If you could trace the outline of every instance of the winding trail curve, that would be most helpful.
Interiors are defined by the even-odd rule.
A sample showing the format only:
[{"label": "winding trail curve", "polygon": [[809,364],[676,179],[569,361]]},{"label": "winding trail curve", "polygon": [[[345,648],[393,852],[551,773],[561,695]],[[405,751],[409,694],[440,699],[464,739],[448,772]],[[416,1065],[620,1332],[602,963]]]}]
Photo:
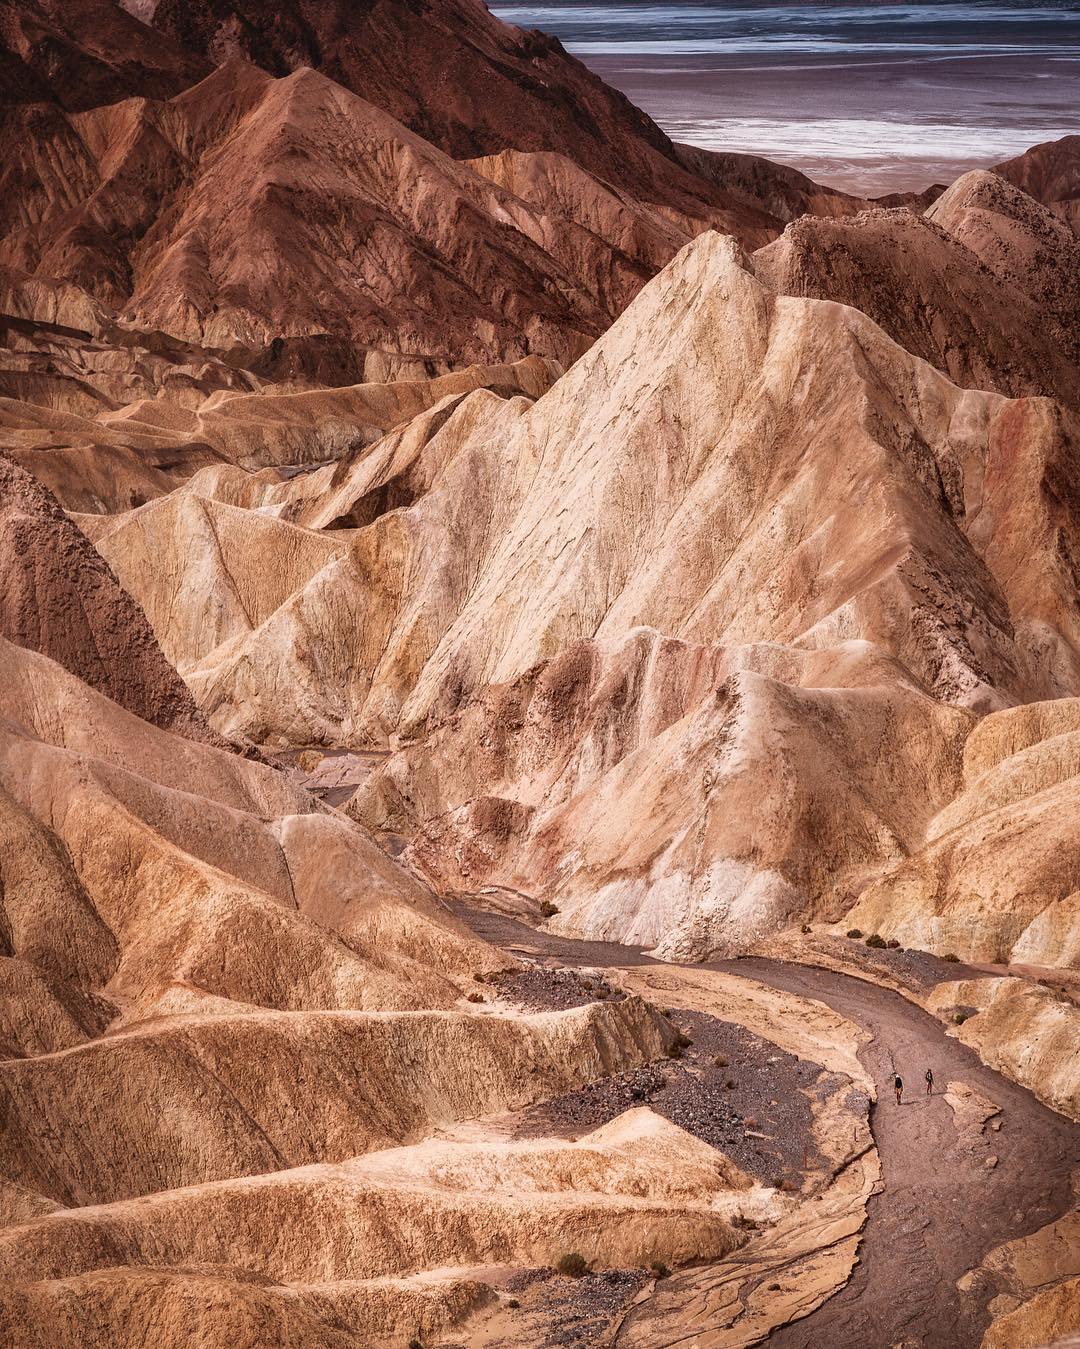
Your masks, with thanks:
[{"label": "winding trail curve", "polygon": [[[884,1187],[870,1202],[858,1265],[845,1286],[808,1317],[773,1331],[766,1343],[779,1349],[835,1349],[852,1344],[864,1349],[965,1349],[979,1344],[990,1318],[986,1303],[995,1290],[979,1284],[962,1294],[956,1282],[997,1245],[1038,1230],[1076,1205],[1072,1179],[1080,1163],[1080,1127],[1040,1103],[1030,1092],[987,1068],[970,1049],[946,1035],[943,1025],[896,992],[826,968],[755,958],[694,966],[739,975],[825,1003],[873,1036],[859,1056],[879,1090],[870,1121],[882,1164]],[[459,907],[457,911],[483,936],[506,948],[572,965],[623,967],[656,963],[632,947],[561,939],[499,916]],[[949,1081],[962,1081],[1001,1108],[1001,1127],[989,1146],[973,1149],[961,1143],[944,1090]],[[710,1343],[706,1326],[667,1325],[655,1344],[704,1348]],[[890,1084],[898,1070],[906,1084],[904,1104],[895,1105]],[[928,1065],[935,1071],[935,1094],[925,1097],[922,1077]]]}]

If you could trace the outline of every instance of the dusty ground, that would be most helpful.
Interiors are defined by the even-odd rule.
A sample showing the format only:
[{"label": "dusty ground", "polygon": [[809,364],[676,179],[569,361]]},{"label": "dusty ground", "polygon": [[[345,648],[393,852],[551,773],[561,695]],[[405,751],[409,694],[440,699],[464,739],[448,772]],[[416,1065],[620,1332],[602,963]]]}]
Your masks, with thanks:
[{"label": "dusty ground", "polygon": [[[970,1049],[946,1035],[943,1025],[896,992],[830,969],[750,958],[703,967],[748,978],[822,1002],[862,1027],[871,1037],[858,1054],[878,1090],[870,1121],[881,1158],[884,1186],[871,1202],[858,1263],[846,1285],[805,1318],[771,1333],[768,1344],[813,1349],[828,1345],[949,1347],[978,1346],[992,1316],[988,1306],[1000,1292],[993,1278],[963,1280],[997,1246],[1043,1229],[1076,1205],[1070,1176],[1080,1159],[1080,1128],[1038,1102],[1029,1092],[985,1067]],[[533,931],[496,914],[465,914],[478,932],[508,949],[573,965],[639,967],[653,963],[640,952],[606,943],[579,943]],[[616,1344],[695,1345],[731,1342],[706,1336],[689,1316],[702,1299],[701,1278],[690,1297],[667,1291],[633,1309]],[[1001,1111],[983,1130],[973,1130],[944,1097],[947,1084],[961,1083]],[[903,1105],[895,1106],[890,1085],[897,1071],[908,1084]],[[929,1099],[923,1094],[922,1074],[930,1065],[938,1086]],[[676,967],[665,966],[664,975],[677,979]]]},{"label": "dusty ground", "polygon": [[[848,1285],[809,1319],[774,1333],[769,1344],[810,1349],[826,1344],[961,1346],[978,1344],[988,1321],[986,1289],[963,1294],[954,1286],[995,1244],[1041,1229],[1075,1204],[1069,1177],[1080,1156],[1080,1128],[1040,1104],[1031,1094],[984,1067],[969,1049],[946,1036],[940,1024],[896,994],[830,971],[745,959],[726,966],[781,988],[819,998],[867,1028],[875,1038],[862,1055],[878,1086],[879,1099],[870,1117],[882,1162],[886,1189],[871,1205],[858,1267]],[[993,1147],[968,1151],[959,1144],[953,1112],[944,1098],[945,1083],[960,1079],[1001,1108],[1002,1128],[993,1135]],[[904,1104],[897,1108],[888,1089],[894,1070],[909,1084]],[[922,1095],[922,1071],[931,1065],[938,1083],[932,1098]],[[999,1156],[997,1167],[985,1169],[987,1155]]]}]

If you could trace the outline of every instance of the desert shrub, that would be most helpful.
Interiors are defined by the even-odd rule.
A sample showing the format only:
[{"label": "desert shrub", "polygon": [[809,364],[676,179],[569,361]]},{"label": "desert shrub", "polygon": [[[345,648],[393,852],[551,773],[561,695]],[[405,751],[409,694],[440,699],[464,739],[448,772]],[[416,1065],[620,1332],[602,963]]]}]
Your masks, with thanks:
[{"label": "desert shrub", "polygon": [[654,1260],[649,1267],[652,1273],[657,1280],[667,1278],[671,1272],[669,1267],[663,1262],[658,1260]]},{"label": "desert shrub", "polygon": [[670,1059],[681,1059],[683,1055],[683,1048],[677,1039],[666,1049],[666,1056]]},{"label": "desert shrub", "polygon": [[692,1044],[692,1040],[687,1035],[681,1031],[678,1031],[676,1038],[676,1042],[683,1049],[689,1048]]},{"label": "desert shrub", "polygon": [[719,1068],[725,1068],[729,1066],[729,1060],[723,1056],[717,1056],[714,1060],[714,1065]]},{"label": "desert shrub", "polygon": [[727,1090],[732,1090],[735,1088],[736,1084],[734,1079],[728,1078],[725,1084]]},{"label": "desert shrub", "polygon": [[508,1308],[515,1310],[520,1308],[520,1301],[515,1298],[510,1298],[507,1303]]},{"label": "desert shrub", "polygon": [[804,934],[810,934],[812,930],[811,925],[807,923],[801,924],[801,932]]},{"label": "desert shrub", "polygon": [[593,989],[594,985],[592,980],[586,978],[582,980],[584,989],[591,991]]},{"label": "desert shrub", "polygon": [[540,915],[545,919],[553,917],[559,913],[559,908],[550,901],[545,900],[540,903],[539,909]]},{"label": "desert shrub", "polygon": [[955,1025],[961,1025],[969,1018],[971,1014],[967,1012],[957,1012],[953,1018]]},{"label": "desert shrub", "polygon": [[568,1277],[581,1278],[588,1270],[588,1264],[582,1255],[576,1251],[561,1255],[556,1264],[557,1272]]},{"label": "desert shrub", "polygon": [[610,996],[610,991],[606,986],[601,986],[596,989],[596,997],[601,1000],[606,999]]},{"label": "desert shrub", "polygon": [[468,993],[467,1000],[471,1003],[484,1003],[484,996],[479,992],[473,991]]},{"label": "desert shrub", "polygon": [[959,957],[954,953],[948,953],[941,956],[941,959],[946,962],[953,963],[959,963]]},{"label": "desert shrub", "polygon": [[486,975],[482,972],[476,972],[473,977],[476,982],[482,983],[486,982]]},{"label": "desert shrub", "polygon": [[747,1117],[743,1119],[743,1127],[749,1129],[756,1129],[758,1125],[758,1120],[754,1117]]},{"label": "desert shrub", "polygon": [[415,1338],[410,1339],[408,1349],[424,1349],[423,1343],[420,1339],[413,1337]]},{"label": "desert shrub", "polygon": [[774,1291],[772,1292],[780,1291],[781,1285],[780,1287],[779,1283],[773,1282],[768,1285],[768,1291]]},{"label": "desert shrub", "polygon": [[889,949],[900,949],[900,944],[899,940],[895,939],[889,939],[886,944]]},{"label": "desert shrub", "polygon": [[875,933],[865,937],[865,946],[876,949],[884,949],[886,946],[886,941],[880,935]]},{"label": "desert shrub", "polygon": [[857,928],[851,928],[846,934],[848,938],[857,940],[863,936],[863,934],[861,930]]}]

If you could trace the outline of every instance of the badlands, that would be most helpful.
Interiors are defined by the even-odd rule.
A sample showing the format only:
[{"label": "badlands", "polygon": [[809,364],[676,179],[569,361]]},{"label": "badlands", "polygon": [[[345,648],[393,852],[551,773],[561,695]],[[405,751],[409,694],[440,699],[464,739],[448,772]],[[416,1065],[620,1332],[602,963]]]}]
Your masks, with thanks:
[{"label": "badlands", "polygon": [[503,25],[477,0],[0,0],[0,1342],[15,1349],[708,1347],[1017,1349],[1077,1342],[1080,1305],[1080,136],[922,193],[875,202],[829,189],[767,159],[681,147],[547,35]]}]

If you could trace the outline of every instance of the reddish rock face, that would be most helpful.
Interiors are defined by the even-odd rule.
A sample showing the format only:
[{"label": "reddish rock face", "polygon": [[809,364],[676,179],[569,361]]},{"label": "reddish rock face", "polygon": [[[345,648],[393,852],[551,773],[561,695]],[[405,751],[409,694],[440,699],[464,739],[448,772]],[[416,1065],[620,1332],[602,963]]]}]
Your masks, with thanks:
[{"label": "reddish rock face", "polygon": [[142,719],[199,739],[216,742],[182,680],[165,658],[140,606],[120,585],[99,553],[64,513],[49,492],[28,473],[0,455],[0,636],[47,656]]},{"label": "reddish rock face", "polygon": [[73,112],[134,96],[163,98],[175,94],[209,73],[212,64],[203,56],[179,46],[166,35],[152,31],[112,0],[4,0],[0,7],[0,103],[56,102]]},{"label": "reddish rock face", "polygon": [[996,166],[993,172],[1006,179],[1069,223],[1075,232],[1080,233],[1080,136],[1073,135],[1034,146],[1023,154]]}]

